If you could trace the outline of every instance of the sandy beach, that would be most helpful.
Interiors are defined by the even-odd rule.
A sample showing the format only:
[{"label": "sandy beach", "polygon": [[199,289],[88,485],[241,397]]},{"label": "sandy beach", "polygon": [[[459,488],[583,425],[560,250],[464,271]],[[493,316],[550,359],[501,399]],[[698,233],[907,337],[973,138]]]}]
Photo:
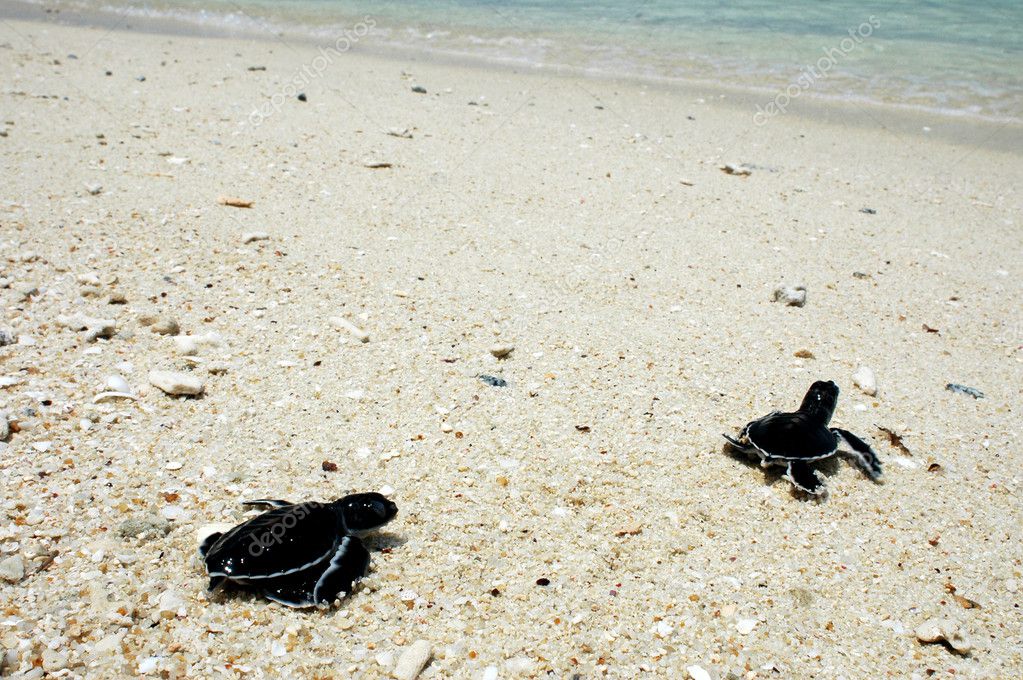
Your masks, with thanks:
[{"label": "sandy beach", "polygon": [[[50,24],[41,8],[38,21],[0,21],[0,297],[3,301],[0,473],[0,667],[13,678],[387,678],[414,641],[426,641],[432,656],[419,678],[1007,678],[1023,676],[1023,453],[1019,416],[1023,407],[1023,138],[1018,127],[805,101],[758,124],[753,115],[770,98],[376,54],[356,48],[335,54],[291,40],[207,38]],[[295,611],[239,591],[209,595],[196,547],[201,526],[245,520],[242,499],[332,500],[352,491],[384,491],[401,509],[395,520],[370,540],[371,571],[350,597],[329,608]],[[727,453],[722,436],[773,410],[792,410],[815,379],[834,380],[842,391],[833,423],[871,441],[885,468],[878,484],[841,458],[821,464],[831,494],[821,502],[798,496],[783,477]],[[149,383],[153,370],[177,371],[203,383],[199,397],[172,397]],[[962,635],[959,648],[918,640],[915,630],[938,618]],[[807,288],[802,308],[771,300],[781,284]],[[872,397],[852,381],[861,366],[877,376]],[[945,389],[948,382],[976,388],[983,399]],[[95,396],[122,386],[134,397]]]}]

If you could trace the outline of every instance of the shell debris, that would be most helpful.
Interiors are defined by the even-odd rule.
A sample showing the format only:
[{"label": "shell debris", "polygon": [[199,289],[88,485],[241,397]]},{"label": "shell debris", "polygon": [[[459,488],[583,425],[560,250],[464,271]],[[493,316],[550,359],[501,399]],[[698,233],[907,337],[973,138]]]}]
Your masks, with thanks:
[{"label": "shell debris", "polygon": [[962,655],[967,655],[973,650],[974,646],[972,642],[965,634],[957,623],[949,619],[939,618],[931,618],[918,626],[915,632],[917,639],[924,643],[937,643],[944,642],[954,651]]},{"label": "shell debris", "polygon": [[340,329],[345,331],[362,343],[368,343],[370,339],[369,334],[361,328],[341,317],[332,317],[330,320],[331,324]]},{"label": "shell debris", "polygon": [[865,394],[869,396],[876,396],[878,392],[876,377],[873,370],[866,366],[860,366],[852,376],[854,384]]},{"label": "shell debris", "polygon": [[404,650],[401,654],[392,672],[392,677],[396,680],[415,680],[422,672],[433,657],[431,645],[426,640],[418,640]]},{"label": "shell debris", "polygon": [[807,289],[805,285],[796,285],[792,286],[784,284],[775,288],[773,295],[773,301],[783,303],[787,306],[803,307],[805,305],[807,296]]}]

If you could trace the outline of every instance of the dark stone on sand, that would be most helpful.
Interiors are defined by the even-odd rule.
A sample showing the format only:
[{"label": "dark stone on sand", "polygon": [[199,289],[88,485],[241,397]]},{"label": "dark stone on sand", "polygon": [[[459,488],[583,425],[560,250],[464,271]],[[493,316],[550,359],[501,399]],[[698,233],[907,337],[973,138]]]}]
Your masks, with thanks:
[{"label": "dark stone on sand", "polygon": [[415,93],[423,94],[427,94],[427,90],[423,87],[418,85],[415,85],[411,87],[411,91]]},{"label": "dark stone on sand", "polygon": [[492,387],[507,387],[507,382],[502,378],[485,374],[479,374],[479,379],[488,385]]},{"label": "dark stone on sand", "polygon": [[302,102],[306,102],[307,101],[307,97],[304,93],[300,93],[297,95],[297,99]]}]

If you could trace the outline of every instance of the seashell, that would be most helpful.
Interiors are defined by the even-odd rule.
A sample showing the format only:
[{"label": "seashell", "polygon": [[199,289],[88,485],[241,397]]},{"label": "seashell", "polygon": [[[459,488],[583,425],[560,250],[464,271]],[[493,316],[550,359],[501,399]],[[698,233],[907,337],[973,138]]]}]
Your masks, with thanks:
[{"label": "seashell", "polygon": [[132,393],[131,387],[124,378],[118,375],[111,375],[106,378],[106,386],[112,391],[124,393]]}]

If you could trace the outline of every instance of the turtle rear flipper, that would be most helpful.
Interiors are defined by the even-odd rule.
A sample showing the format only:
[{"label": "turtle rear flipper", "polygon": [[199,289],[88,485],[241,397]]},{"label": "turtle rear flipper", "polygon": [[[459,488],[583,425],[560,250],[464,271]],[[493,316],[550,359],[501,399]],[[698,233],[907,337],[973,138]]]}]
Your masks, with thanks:
[{"label": "turtle rear flipper", "polygon": [[870,446],[857,436],[846,430],[838,428],[832,428],[832,432],[848,445],[849,449],[848,453],[852,457],[859,468],[872,480],[876,481],[882,476],[882,466],[877,456]]},{"label": "turtle rear flipper", "polygon": [[360,540],[353,536],[346,536],[339,543],[325,569],[309,569],[293,577],[280,580],[262,590],[265,597],[286,606],[298,608],[332,603],[341,593],[350,593],[356,581],[366,574],[370,560],[370,555]]},{"label": "turtle rear flipper", "polygon": [[277,508],[286,507],[293,504],[291,502],[277,499],[253,499],[255,500],[242,501],[242,505],[251,506],[265,506],[273,508]]},{"label": "turtle rear flipper", "polygon": [[792,484],[796,488],[812,496],[821,496],[826,494],[826,486],[814,468],[805,462],[799,461],[792,461],[788,463],[786,477]]},{"label": "turtle rear flipper", "polygon": [[753,449],[748,444],[744,444],[740,439],[734,438],[726,434],[721,434],[732,448],[742,453],[752,453]]},{"label": "turtle rear flipper", "polygon": [[220,532],[216,532],[210,534],[203,539],[199,546],[198,551],[201,559],[205,559],[209,551],[212,547],[224,534]]}]

